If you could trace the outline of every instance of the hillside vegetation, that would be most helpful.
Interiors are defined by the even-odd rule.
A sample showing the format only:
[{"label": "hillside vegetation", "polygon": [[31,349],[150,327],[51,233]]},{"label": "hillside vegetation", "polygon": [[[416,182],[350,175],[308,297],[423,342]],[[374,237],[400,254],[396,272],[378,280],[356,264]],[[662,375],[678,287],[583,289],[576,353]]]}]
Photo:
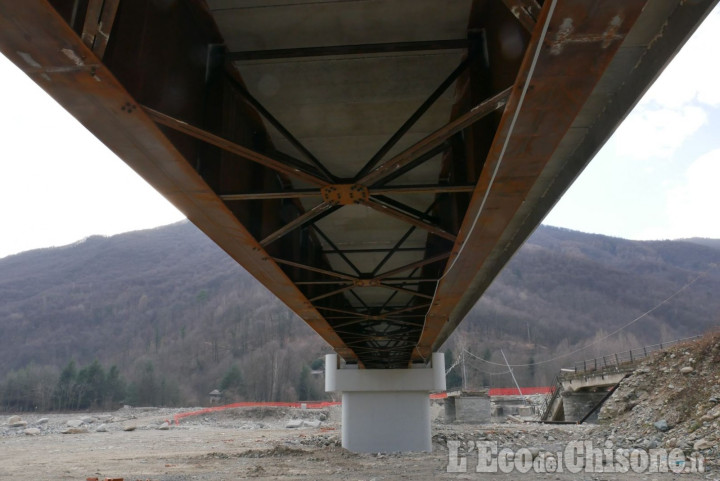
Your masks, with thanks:
[{"label": "hillside vegetation", "polygon": [[[83,393],[82,407],[118,402],[158,404],[205,404],[208,391],[224,387],[227,401],[312,399],[323,396],[320,379],[310,374],[328,348],[312,330],[191,224],[184,222],[165,227],[110,237],[94,237],[70,246],[32,251],[0,259],[0,406],[13,409],[40,403],[44,409],[56,406],[61,393],[91,390],[88,371],[94,373],[96,385],[113,371],[115,393],[93,399]],[[591,348],[552,362],[514,369],[522,384],[548,384],[558,367],[578,359],[703,332],[719,322],[720,286],[720,250],[710,242],[636,242],[541,226],[517,254],[445,346],[451,363],[464,348],[482,360],[466,356],[466,385],[513,385],[507,374],[492,375],[507,369],[489,363],[501,363],[500,348],[514,365],[532,363],[565,354],[607,334],[647,311],[697,277],[696,281],[670,301],[620,333]],[[18,399],[32,397],[30,404],[18,405]],[[68,381],[68,367],[76,369]],[[452,372],[456,383],[460,368]]]}]

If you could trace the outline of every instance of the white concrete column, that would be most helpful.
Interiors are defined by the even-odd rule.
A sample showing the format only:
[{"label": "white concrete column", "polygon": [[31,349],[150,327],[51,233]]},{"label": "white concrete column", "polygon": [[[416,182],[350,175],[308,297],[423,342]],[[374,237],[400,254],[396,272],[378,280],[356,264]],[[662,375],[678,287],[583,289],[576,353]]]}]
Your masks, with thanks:
[{"label": "white concrete column", "polygon": [[431,366],[408,369],[359,369],[355,368],[337,369],[337,354],[326,355],[325,388],[327,392],[342,392],[342,446],[354,452],[385,452],[432,451],[429,392],[445,390],[445,376],[444,357],[442,353],[433,353]]}]

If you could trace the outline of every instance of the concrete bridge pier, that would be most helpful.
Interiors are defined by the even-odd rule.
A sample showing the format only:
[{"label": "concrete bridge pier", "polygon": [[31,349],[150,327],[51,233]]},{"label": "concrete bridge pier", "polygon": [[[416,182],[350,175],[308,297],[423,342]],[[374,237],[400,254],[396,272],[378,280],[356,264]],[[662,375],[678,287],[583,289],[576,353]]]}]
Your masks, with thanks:
[{"label": "concrete bridge pier", "polygon": [[327,354],[325,361],[325,392],[342,392],[342,447],[354,452],[432,452],[430,405],[429,392],[446,390],[444,359],[443,353],[433,353],[431,365],[406,369],[359,369],[350,366],[338,370],[337,354]]}]

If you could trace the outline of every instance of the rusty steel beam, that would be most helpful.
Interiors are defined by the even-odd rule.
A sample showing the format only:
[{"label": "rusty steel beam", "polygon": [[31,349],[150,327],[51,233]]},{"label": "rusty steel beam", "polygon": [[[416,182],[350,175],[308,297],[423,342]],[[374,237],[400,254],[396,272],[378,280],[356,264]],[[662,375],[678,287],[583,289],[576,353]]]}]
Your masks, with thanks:
[{"label": "rusty steel beam", "polygon": [[426,265],[445,260],[450,257],[451,253],[445,253],[439,255],[428,258],[387,271],[375,277],[379,279],[385,280],[386,278],[405,271],[425,266]]},{"label": "rusty steel beam", "polygon": [[[325,242],[329,244],[332,249],[336,252],[347,265],[349,267],[359,276],[361,275],[361,271],[357,267],[346,255],[343,251],[339,250],[337,246],[323,231],[317,224],[313,224],[313,229]],[[323,254],[325,253],[323,250]]]},{"label": "rusty steel beam", "polygon": [[440,146],[455,134],[483,118],[491,113],[504,107],[511,92],[512,88],[507,88],[477,105],[465,114],[455,119],[389,160],[374,169],[366,175],[358,179],[358,183],[369,187],[381,181],[387,176],[428,152]]},{"label": "rusty steel beam", "polygon": [[[145,9],[117,8],[117,0],[84,0],[89,10],[73,21],[66,0],[54,0],[76,30],[71,29],[46,0],[0,3],[0,49],[142,176],[186,214],[190,220],[300,316],[347,361],[373,367],[403,367],[412,362],[425,362],[442,344],[515,251],[615,127],[649,83],[716,0],[679,1],[663,9],[660,0],[544,0],[542,10],[536,0],[473,1],[467,32],[488,31],[485,63],[460,59],[479,45],[470,40],[329,46],[230,53],[220,60],[221,36],[204,31],[213,18],[195,19],[200,2],[172,2],[170,17],[183,16],[179,23],[156,21],[160,12],[151,1]],[[355,178],[337,179],[298,140],[321,150],[314,120],[298,129],[298,119],[281,111],[298,107],[291,101],[270,98],[276,118],[247,90],[232,62],[279,59],[255,64],[269,72],[284,59],[307,57],[313,62],[348,63],[322,57],[351,55],[354,67],[367,55],[438,50],[452,49],[448,55],[408,55],[416,61],[426,57],[448,57],[447,71],[459,64],[449,77],[427,81],[425,90],[399,119],[404,126],[372,130],[387,142],[370,159],[352,160]],[[360,203],[407,223],[409,230],[399,228],[386,238],[373,238],[355,245],[351,235],[336,239],[334,235],[352,215],[321,231],[315,223],[333,209]],[[449,122],[390,159],[384,156],[452,83],[457,86]],[[179,25],[195,25],[194,20],[206,25],[197,31],[188,26],[191,40],[170,51],[166,69],[139,72],[131,60],[147,67],[164,49],[149,46]],[[508,26],[521,43],[516,61],[502,54],[500,26]],[[437,175],[422,185],[386,186],[422,164],[422,178],[435,168]],[[273,150],[276,131],[308,158],[300,160]],[[183,102],[163,94],[170,70],[180,82]],[[417,261],[379,273],[398,252],[416,252],[401,262]],[[323,102],[322,93],[311,87],[302,102]],[[405,249],[402,245],[419,228],[429,233]],[[197,46],[203,55],[188,69],[187,53]],[[293,45],[292,39],[281,44],[262,37],[255,45]],[[301,136],[295,138],[277,119],[283,117]],[[643,9],[647,14],[619,50]],[[307,212],[303,205],[316,196],[323,200]],[[111,43],[103,36],[118,15]],[[283,216],[290,203],[298,211],[295,218]],[[414,201],[432,205],[423,213]],[[303,72],[302,62],[292,62],[294,71]],[[431,185],[436,181],[474,185]],[[344,145],[328,150],[337,156]],[[147,34],[139,25],[153,25]],[[271,137],[262,122],[274,128]],[[371,103],[372,92],[360,99]],[[156,109],[144,109],[135,99]],[[328,99],[337,103],[342,93]],[[226,132],[227,139],[211,132]]]},{"label": "rusty steel beam", "polygon": [[373,156],[362,168],[354,178],[363,178],[397,143],[427,111],[440,97],[469,67],[474,58],[473,52],[469,52],[466,57],[419,107]]},{"label": "rusty steel beam", "polygon": [[[473,193],[475,185],[450,185],[440,184],[438,185],[408,185],[398,186],[376,187],[367,190],[371,195],[410,194]],[[222,194],[218,196],[225,201],[272,200],[270,199],[277,199],[322,197],[321,191],[316,189],[299,189],[297,190],[291,190],[275,192],[255,192],[231,194]]]},{"label": "rusty steel beam", "polygon": [[[47,1],[36,0],[25,2],[0,2],[0,51],[18,66],[100,140],[178,208],[196,225],[275,295],[282,299],[345,359],[356,360],[356,356],[300,291],[210,188],[143,109],[127,107],[139,105]],[[28,32],[32,32],[32,41],[28,41]]]},{"label": "rusty steel beam", "polygon": [[237,201],[260,200],[287,199],[298,199],[316,197],[321,197],[321,193],[320,190],[314,189],[302,189],[298,190],[291,190],[276,192],[255,192],[236,194],[222,194],[218,196],[225,201]]},{"label": "rusty steel beam", "polygon": [[119,5],[119,0],[89,0],[85,17],[85,20],[81,37],[83,41],[95,54],[99,59],[103,58],[108,43]]},{"label": "rusty steel beam", "polygon": [[186,134],[215,146],[245,159],[259,164],[293,178],[322,187],[328,183],[312,173],[301,170],[298,166],[291,166],[284,162],[277,160],[214,134],[162,113],[148,107],[142,108],[151,119],[160,124]]},{"label": "rusty steel beam", "polygon": [[386,253],[391,251],[400,252],[423,252],[427,249],[424,247],[414,247],[400,248],[394,249],[390,247],[385,248],[373,248],[341,249],[328,249],[322,250],[323,254],[357,254],[382,253]]},{"label": "rusty steel beam", "polygon": [[421,293],[413,290],[386,284],[380,284],[380,287],[396,291],[397,292],[406,293],[411,295],[417,297],[428,299],[432,299],[434,296]]},{"label": "rusty steel beam", "polygon": [[349,45],[264,50],[229,52],[225,57],[230,61],[267,60],[301,58],[306,57],[361,55],[384,53],[466,49],[469,44],[468,39],[452,39],[446,40],[403,42]]},{"label": "rusty steel beam", "polygon": [[453,241],[454,241],[456,236],[435,225],[401,211],[394,207],[381,203],[374,199],[371,198],[362,202],[362,204],[372,209],[410,224],[423,229],[437,236]]},{"label": "rusty steel beam", "polygon": [[[478,295],[478,290],[468,290],[496,250],[507,226],[522,206],[527,195],[617,51],[621,43],[646,4],[646,0],[608,0],[601,2],[587,0],[572,2],[546,1],[534,32],[479,180],[452,251],[452,256],[437,287],[435,301],[427,314],[425,328],[413,354],[413,361],[427,359],[460,321],[468,306],[463,300],[469,291]],[[500,270],[496,265],[483,281],[483,290]],[[550,101],[552,109],[547,108]]]},{"label": "rusty steel beam", "polygon": [[339,294],[343,293],[347,291],[356,287],[354,284],[352,285],[346,286],[324,294],[316,296],[308,300],[313,303],[319,300]]},{"label": "rusty steel beam", "polygon": [[539,13],[540,15],[541,8],[536,0],[503,0],[503,2],[512,13],[529,33],[532,34],[536,24]]},{"label": "rusty steel beam", "polygon": [[418,278],[407,277],[403,278],[383,278],[383,282],[387,284],[390,283],[408,283],[406,284],[414,283],[437,282],[440,280],[437,278]]},{"label": "rusty steel beam", "polygon": [[318,220],[318,217],[328,213],[334,209],[334,206],[326,202],[321,202],[311,209],[300,215],[260,241],[260,244],[265,247],[280,238],[296,229],[304,226],[313,221]]},{"label": "rusty steel beam", "polygon": [[288,260],[277,258],[273,258],[273,261],[278,264],[288,265],[288,266],[306,270],[326,275],[332,277],[336,277],[343,280],[350,281],[354,281],[358,278],[349,275],[310,266],[300,263]]},{"label": "rusty steel beam", "polygon": [[369,189],[369,194],[372,195],[413,194],[429,194],[452,193],[470,193],[474,191],[475,185],[448,185],[440,184],[438,185],[408,185],[398,186],[374,187]]},{"label": "rusty steel beam", "polygon": [[351,281],[335,280],[331,281],[297,281],[296,280],[295,285],[299,286],[302,285],[339,285],[347,283],[351,283]]}]

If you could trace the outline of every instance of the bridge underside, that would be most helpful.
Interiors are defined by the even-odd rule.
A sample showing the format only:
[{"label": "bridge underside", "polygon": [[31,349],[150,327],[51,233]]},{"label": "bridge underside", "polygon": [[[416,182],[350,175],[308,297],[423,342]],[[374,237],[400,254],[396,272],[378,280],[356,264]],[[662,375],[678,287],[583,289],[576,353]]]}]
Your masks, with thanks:
[{"label": "bridge underside", "polygon": [[189,217],[203,231],[315,329],[349,363],[371,368],[402,368],[425,361],[442,344],[525,239],[532,232],[718,0],[452,0],[273,1],[243,0],[157,0],[142,2],[119,0],[29,0],[0,3],[0,49],[109,147]]}]

